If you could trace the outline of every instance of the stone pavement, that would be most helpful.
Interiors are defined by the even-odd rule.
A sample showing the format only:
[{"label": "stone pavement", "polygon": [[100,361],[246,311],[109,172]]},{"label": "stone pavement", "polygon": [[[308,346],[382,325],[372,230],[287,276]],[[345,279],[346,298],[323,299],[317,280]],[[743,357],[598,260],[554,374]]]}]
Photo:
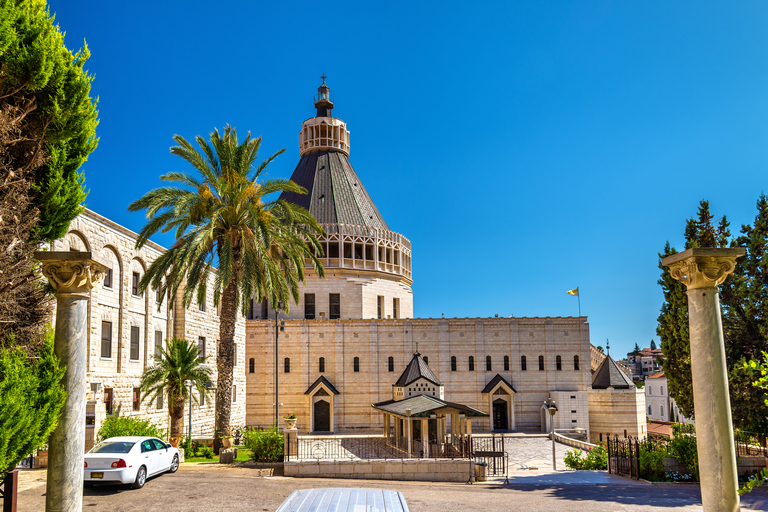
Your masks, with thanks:
[{"label": "stone pavement", "polygon": [[[510,434],[504,436],[504,447],[509,456],[509,462],[510,476],[517,471],[536,468],[540,471],[552,471],[552,440],[543,434]],[[564,457],[567,451],[574,448],[555,442],[555,450],[557,462],[557,469],[565,469]]]}]

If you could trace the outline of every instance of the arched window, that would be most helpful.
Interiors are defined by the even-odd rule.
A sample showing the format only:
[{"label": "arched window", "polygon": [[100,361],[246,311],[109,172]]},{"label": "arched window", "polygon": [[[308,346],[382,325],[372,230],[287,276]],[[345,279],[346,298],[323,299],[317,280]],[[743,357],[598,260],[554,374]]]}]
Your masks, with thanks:
[{"label": "arched window", "polygon": [[526,356],[521,356],[521,369],[522,371],[526,371],[527,369],[527,365]]},{"label": "arched window", "polygon": [[388,371],[390,372],[394,372],[394,359],[391,355],[388,359]]},{"label": "arched window", "polygon": [[469,371],[474,371],[474,358],[473,356],[469,356]]},{"label": "arched window", "polygon": [[457,371],[457,360],[455,356],[452,356],[451,359],[451,371]]},{"label": "arched window", "polygon": [[509,366],[509,356],[504,356],[504,371],[509,371],[510,367]]},{"label": "arched window", "polygon": [[560,355],[557,355],[556,358],[556,369],[557,371],[561,371],[562,369],[562,360]]},{"label": "arched window", "polygon": [[492,361],[491,356],[486,356],[486,371],[492,371]]},{"label": "arched window", "polygon": [[648,415],[651,416],[652,414],[652,406],[650,405],[648,405]]},{"label": "arched window", "polygon": [[574,357],[574,370],[578,371],[579,369],[579,357],[580,356],[576,355]]},{"label": "arched window", "polygon": [[425,364],[428,364],[428,358],[427,356],[423,356],[423,361],[424,359]]},{"label": "arched window", "polygon": [[254,358],[250,358],[249,363],[249,373],[254,373],[255,371],[255,360]]},{"label": "arched window", "polygon": [[285,358],[284,361],[284,372],[286,373],[290,373],[290,358]]},{"label": "arched window", "polygon": [[543,371],[544,369],[544,356],[542,355],[540,355],[538,359],[539,365],[539,371]]},{"label": "arched window", "polygon": [[319,360],[319,372],[321,373],[325,372],[325,359],[324,357],[320,357]]},{"label": "arched window", "polygon": [[355,357],[353,362],[353,366],[354,372],[359,372],[359,357]]}]

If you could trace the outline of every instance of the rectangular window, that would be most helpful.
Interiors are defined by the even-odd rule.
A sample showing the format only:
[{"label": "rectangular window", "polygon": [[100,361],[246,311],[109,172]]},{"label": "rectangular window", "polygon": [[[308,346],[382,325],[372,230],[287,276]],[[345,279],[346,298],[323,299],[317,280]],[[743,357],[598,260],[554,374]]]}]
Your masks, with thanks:
[{"label": "rectangular window", "polygon": [[159,331],[155,331],[155,355],[158,356],[160,355],[163,347],[163,335],[162,331],[157,330]]},{"label": "rectangular window", "polygon": [[393,318],[395,319],[399,318],[399,298],[394,298],[393,301]]},{"label": "rectangular window", "polygon": [[304,296],[304,307],[305,311],[304,313],[305,319],[315,319],[315,293],[306,293]]},{"label": "rectangular window", "polygon": [[237,401],[237,387],[238,386],[234,385],[232,387],[232,401],[233,403]]},{"label": "rectangular window", "polygon": [[105,271],[103,286],[107,288],[112,288],[112,268],[107,268]]},{"label": "rectangular window", "polygon": [[139,411],[140,409],[140,392],[139,388],[133,388],[133,411]]},{"label": "rectangular window", "polygon": [[202,359],[206,357],[205,353],[206,349],[206,341],[205,337],[199,337],[198,339],[199,355]]},{"label": "rectangular window", "polygon": [[378,319],[382,319],[384,314],[384,297],[382,296],[377,296],[377,317]]},{"label": "rectangular window", "polygon": [[331,293],[333,294],[329,294],[329,319],[340,319],[340,294],[335,294]]},{"label": "rectangular window", "polygon": [[132,295],[137,296],[139,296],[139,288],[140,274],[137,272],[133,272],[132,275]]},{"label": "rectangular window", "polygon": [[155,299],[158,304],[162,302],[163,298],[162,288],[157,288],[155,291]]},{"label": "rectangular window", "polygon": [[163,395],[162,393],[157,395],[157,402],[156,406],[157,410],[162,410],[164,405],[163,402]]},{"label": "rectangular window", "polygon": [[104,399],[106,414],[111,416],[113,413],[113,388],[104,388]]},{"label": "rectangular window", "polygon": [[205,301],[204,299],[203,302],[198,304],[198,311],[203,312],[207,311],[206,310],[206,306]]},{"label": "rectangular window", "polygon": [[200,407],[206,406],[205,405],[205,395],[202,393],[200,393],[199,396],[199,403]]},{"label": "rectangular window", "polygon": [[140,328],[137,326],[131,326],[130,331],[130,360],[137,361],[139,360],[140,334]]},{"label": "rectangular window", "polygon": [[101,344],[101,358],[111,358],[112,336],[112,322],[102,321]]}]

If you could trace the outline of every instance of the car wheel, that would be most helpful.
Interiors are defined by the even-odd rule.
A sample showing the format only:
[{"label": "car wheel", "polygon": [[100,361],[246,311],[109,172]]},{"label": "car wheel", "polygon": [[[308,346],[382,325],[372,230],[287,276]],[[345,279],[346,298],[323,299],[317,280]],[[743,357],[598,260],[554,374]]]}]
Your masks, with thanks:
[{"label": "car wheel", "polygon": [[147,473],[145,466],[141,466],[138,471],[135,482],[132,485],[133,488],[138,489],[143,487],[146,481]]},{"label": "car wheel", "polygon": [[169,469],[169,472],[174,473],[178,470],[179,466],[179,457],[178,455],[174,455],[172,462]]}]

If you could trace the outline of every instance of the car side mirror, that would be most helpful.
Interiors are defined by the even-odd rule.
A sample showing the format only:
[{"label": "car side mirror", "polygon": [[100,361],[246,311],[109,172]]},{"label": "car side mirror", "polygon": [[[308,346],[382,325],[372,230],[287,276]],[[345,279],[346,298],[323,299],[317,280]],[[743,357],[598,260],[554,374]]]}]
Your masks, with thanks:
[{"label": "car side mirror", "polygon": [[166,452],[168,448],[172,447],[173,446],[169,443],[166,443]]}]

